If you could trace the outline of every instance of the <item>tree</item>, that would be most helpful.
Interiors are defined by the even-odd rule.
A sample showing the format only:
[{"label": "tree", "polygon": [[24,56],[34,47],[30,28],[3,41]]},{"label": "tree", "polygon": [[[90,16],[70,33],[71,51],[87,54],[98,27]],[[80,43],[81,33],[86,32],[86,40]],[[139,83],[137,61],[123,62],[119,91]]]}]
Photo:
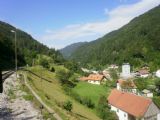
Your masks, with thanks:
[{"label": "tree", "polygon": [[160,79],[156,79],[155,82],[156,87],[160,90]]},{"label": "tree", "polygon": [[105,96],[101,96],[99,100],[97,108],[97,112],[98,112],[100,117],[104,120],[118,120],[118,119],[115,113],[110,111],[110,107],[108,105],[106,100],[107,100]]},{"label": "tree", "polygon": [[67,111],[71,111],[73,107],[72,102],[68,100],[63,104],[63,108],[67,110]]},{"label": "tree", "polygon": [[49,68],[49,63],[46,59],[42,58],[40,58],[39,63],[39,64],[45,68]]},{"label": "tree", "polygon": [[52,66],[50,69],[51,72],[55,72],[55,68]]},{"label": "tree", "polygon": [[86,97],[85,96],[82,100],[82,104],[86,105],[88,108],[94,108],[95,106],[95,105],[90,98]]},{"label": "tree", "polygon": [[158,92],[157,92],[160,96],[160,79],[156,79],[155,82],[156,88],[157,86]]},{"label": "tree", "polygon": [[63,85],[64,84],[68,83],[68,81],[71,75],[70,71],[65,69],[58,69],[56,72],[56,76],[60,81]]},{"label": "tree", "polygon": [[113,69],[111,69],[110,72],[110,74],[113,80],[117,80],[118,78],[117,71]]},{"label": "tree", "polygon": [[76,72],[78,71],[78,64],[76,62],[72,61],[66,61],[65,63],[65,67],[71,71]]},{"label": "tree", "polygon": [[139,90],[147,89],[148,85],[148,81],[147,83],[148,79],[143,78],[139,78],[134,80],[136,85]]}]

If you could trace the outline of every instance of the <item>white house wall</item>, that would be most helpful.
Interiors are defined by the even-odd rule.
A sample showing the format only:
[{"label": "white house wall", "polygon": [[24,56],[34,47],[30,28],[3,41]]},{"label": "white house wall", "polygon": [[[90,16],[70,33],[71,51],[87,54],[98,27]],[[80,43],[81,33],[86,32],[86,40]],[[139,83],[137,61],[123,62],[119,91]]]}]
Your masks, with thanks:
[{"label": "white house wall", "polygon": [[88,80],[88,83],[100,85],[100,81],[96,81]]},{"label": "white house wall", "polygon": [[111,110],[116,112],[117,116],[118,116],[119,120],[128,120],[128,113],[125,112],[111,105]]},{"label": "white house wall", "polygon": [[160,112],[157,116],[157,120],[160,120]]},{"label": "white house wall", "polygon": [[148,74],[144,74],[146,75],[142,75],[139,77],[146,78],[150,75]]}]

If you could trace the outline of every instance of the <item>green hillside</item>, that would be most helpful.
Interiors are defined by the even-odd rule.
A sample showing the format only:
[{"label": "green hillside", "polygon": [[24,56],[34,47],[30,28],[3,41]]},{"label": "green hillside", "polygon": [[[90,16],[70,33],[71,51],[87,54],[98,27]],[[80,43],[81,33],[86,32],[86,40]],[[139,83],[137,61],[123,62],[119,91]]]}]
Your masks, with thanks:
[{"label": "green hillside", "polygon": [[31,65],[33,60],[36,56],[38,54],[44,54],[50,56],[58,61],[58,60],[61,56],[58,51],[53,50],[55,49],[50,49],[46,46],[40,43],[33,38],[28,34],[23,31],[18,29],[16,30],[16,28],[4,22],[1,22],[0,20],[0,67],[1,69],[5,69],[12,68],[14,65],[14,58],[15,60],[14,51],[15,46],[14,41],[14,33],[11,32],[11,30],[13,30],[17,32],[17,45],[18,61],[18,65],[20,66],[28,64]]},{"label": "green hillside", "polygon": [[77,42],[79,43],[74,43],[65,47],[66,48],[61,49],[60,52],[63,56],[64,58],[68,59],[75,50],[76,50],[81,46],[87,43],[88,42]]},{"label": "green hillside", "polygon": [[86,64],[90,64],[93,66],[99,66],[116,63],[121,65],[125,60],[135,66],[140,66],[144,64],[148,64],[151,68],[152,70],[156,69],[160,67],[160,6],[159,6],[142,15],[134,19],[128,24],[124,26],[120,29],[116,31],[114,31],[95,41],[90,42],[78,48],[71,56],[71,58],[79,62]]}]

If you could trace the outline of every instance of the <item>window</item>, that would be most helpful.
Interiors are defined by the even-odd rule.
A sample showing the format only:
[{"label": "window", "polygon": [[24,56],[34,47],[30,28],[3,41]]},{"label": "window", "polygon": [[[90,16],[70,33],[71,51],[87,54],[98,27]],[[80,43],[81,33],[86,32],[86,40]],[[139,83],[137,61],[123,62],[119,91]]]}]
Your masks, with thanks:
[{"label": "window", "polygon": [[119,112],[119,109],[117,109],[117,112]]},{"label": "window", "polygon": [[126,117],[126,114],[124,114],[124,117]]}]

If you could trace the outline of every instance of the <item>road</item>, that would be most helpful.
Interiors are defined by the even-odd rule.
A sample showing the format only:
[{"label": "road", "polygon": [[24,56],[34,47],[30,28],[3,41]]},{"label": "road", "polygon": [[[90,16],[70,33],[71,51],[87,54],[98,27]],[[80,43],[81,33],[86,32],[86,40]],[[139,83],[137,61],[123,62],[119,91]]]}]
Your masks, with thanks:
[{"label": "road", "polygon": [[24,78],[25,84],[36,98],[46,109],[49,113],[53,114],[53,117],[57,119],[58,120],[62,120],[62,118],[51,108],[45,104],[39,96],[32,88],[29,84],[28,84],[26,75],[24,72],[23,76],[24,74]]}]

